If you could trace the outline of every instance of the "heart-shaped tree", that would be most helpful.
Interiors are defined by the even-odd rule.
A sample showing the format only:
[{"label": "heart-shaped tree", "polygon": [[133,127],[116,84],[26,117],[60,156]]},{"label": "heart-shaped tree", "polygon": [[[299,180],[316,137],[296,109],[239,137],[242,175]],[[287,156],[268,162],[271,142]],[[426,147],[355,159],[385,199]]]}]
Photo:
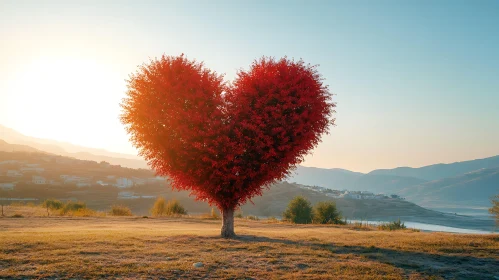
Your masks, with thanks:
[{"label": "heart-shaped tree", "polygon": [[306,65],[303,61],[295,61],[284,58],[277,60],[265,57],[255,61],[248,71],[239,71],[233,84],[225,83],[222,76],[205,68],[203,64],[191,61],[182,55],[176,57],[167,55],[143,65],[129,77],[127,97],[123,99],[121,120],[131,137],[131,141],[148,163],[159,175],[168,177],[173,188],[180,190],[189,190],[199,200],[207,201],[211,205],[215,204],[221,211],[223,216],[222,237],[229,238],[234,237],[234,210],[256,195],[262,195],[263,189],[289,175],[291,169],[303,161],[303,157],[320,142],[320,135],[328,132],[329,126],[334,124],[333,114],[335,105],[331,100],[331,96],[315,66]]}]

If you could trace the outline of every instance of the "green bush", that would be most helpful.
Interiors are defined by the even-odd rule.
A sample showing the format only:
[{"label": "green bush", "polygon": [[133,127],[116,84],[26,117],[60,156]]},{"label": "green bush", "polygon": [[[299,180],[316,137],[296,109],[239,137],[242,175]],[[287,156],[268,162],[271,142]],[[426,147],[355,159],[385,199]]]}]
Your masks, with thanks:
[{"label": "green bush", "polygon": [[42,204],[43,207],[52,210],[58,210],[64,207],[64,203],[58,200],[54,199],[46,199]]},{"label": "green bush", "polygon": [[287,208],[283,215],[284,219],[290,222],[298,224],[310,224],[313,220],[313,213],[312,208],[310,202],[301,196],[297,196],[289,203]]},{"label": "green bush", "polygon": [[187,214],[187,212],[184,207],[180,204],[178,200],[174,199],[167,202],[165,200],[163,197],[159,197],[156,201],[151,210],[151,214],[156,217],[167,216],[183,215]]},{"label": "green bush", "polygon": [[110,214],[110,215],[115,216],[132,216],[132,212],[127,206],[119,205],[114,205],[111,207]]},{"label": "green bush", "polygon": [[243,218],[243,214],[241,209],[239,208],[240,209],[236,210],[236,212],[234,216],[236,218]]},{"label": "green bush", "polygon": [[166,215],[170,216],[177,215],[186,215],[187,213],[187,212],[177,199],[169,200],[166,206]]},{"label": "green bush", "polygon": [[315,207],[314,206],[313,219],[314,223],[323,224],[344,224],[344,223],[341,218],[341,216],[336,207],[336,203],[329,201],[325,201],[327,202],[321,202],[317,203]]},{"label": "green bush", "polygon": [[86,209],[86,204],[82,202],[68,202],[62,207],[61,211],[61,215],[65,215],[71,212],[76,212],[80,210],[81,209]]},{"label": "green bush", "polygon": [[64,203],[58,200],[54,199],[47,199],[42,203],[42,207],[46,208],[47,210],[47,215],[50,216],[50,214],[49,210],[59,210],[64,207]]},{"label": "green bush", "polygon": [[260,219],[256,216],[252,215],[248,215],[246,218],[249,220],[258,220]]},{"label": "green bush", "polygon": [[396,220],[398,221],[389,222],[391,223],[386,223],[378,225],[378,229],[383,230],[387,230],[391,231],[395,230],[406,229],[406,227],[403,222],[400,221],[400,219]]}]

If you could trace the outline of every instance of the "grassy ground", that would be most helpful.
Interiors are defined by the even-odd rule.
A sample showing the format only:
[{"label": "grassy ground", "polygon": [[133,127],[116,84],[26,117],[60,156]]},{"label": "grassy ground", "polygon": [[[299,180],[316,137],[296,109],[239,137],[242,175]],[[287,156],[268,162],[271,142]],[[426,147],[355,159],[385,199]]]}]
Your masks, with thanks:
[{"label": "grassy ground", "polygon": [[[492,279],[499,274],[499,235],[466,235],[414,232],[409,230],[392,232],[369,229],[358,230],[348,227],[296,225],[236,219],[237,240],[226,240],[219,238],[220,221],[196,219],[158,219],[134,217],[101,217],[81,218],[59,217],[31,217],[17,218],[0,218],[0,279],[19,278],[135,278],[246,279],[441,279]],[[204,266],[200,268],[192,267],[195,262],[202,262]]]}]

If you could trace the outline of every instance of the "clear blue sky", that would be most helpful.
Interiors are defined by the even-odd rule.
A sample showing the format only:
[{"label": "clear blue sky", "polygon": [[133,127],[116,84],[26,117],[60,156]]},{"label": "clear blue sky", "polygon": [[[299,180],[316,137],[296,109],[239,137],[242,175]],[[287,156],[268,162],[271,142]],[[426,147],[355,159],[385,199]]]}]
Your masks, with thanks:
[{"label": "clear blue sky", "polygon": [[125,92],[124,78],[149,57],[184,53],[189,57],[204,61],[207,66],[231,79],[239,68],[247,68],[254,59],[263,55],[302,58],[307,62],[320,65],[319,69],[335,94],[337,105],[337,124],[311,156],[307,157],[304,165],[331,168],[337,167],[360,171],[401,166],[419,166],[499,155],[499,1],[205,1],[41,1],[1,0],[0,8],[0,123],[32,136],[49,138],[126,153],[134,153],[118,119],[119,103]]}]

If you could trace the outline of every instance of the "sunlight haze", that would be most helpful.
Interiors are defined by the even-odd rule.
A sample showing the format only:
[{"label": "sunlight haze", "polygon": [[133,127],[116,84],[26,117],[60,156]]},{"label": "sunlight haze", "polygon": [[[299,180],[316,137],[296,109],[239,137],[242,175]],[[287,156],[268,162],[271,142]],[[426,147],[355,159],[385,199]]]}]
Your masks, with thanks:
[{"label": "sunlight haze", "polygon": [[306,159],[303,165],[327,168],[342,168],[361,172],[400,166],[419,166],[489,157],[499,153],[499,1],[312,1],[307,5],[300,1],[251,1],[252,5],[242,1],[32,1],[2,0],[0,6],[0,124],[29,136],[51,139],[128,154],[136,154],[119,120],[120,103],[125,94],[127,76],[150,58],[185,53],[188,58],[204,61],[206,66],[225,75],[226,80],[231,81],[239,68],[247,69],[253,60],[262,56],[301,58],[308,63],[317,64],[337,103],[336,124],[322,139],[322,143]]}]

